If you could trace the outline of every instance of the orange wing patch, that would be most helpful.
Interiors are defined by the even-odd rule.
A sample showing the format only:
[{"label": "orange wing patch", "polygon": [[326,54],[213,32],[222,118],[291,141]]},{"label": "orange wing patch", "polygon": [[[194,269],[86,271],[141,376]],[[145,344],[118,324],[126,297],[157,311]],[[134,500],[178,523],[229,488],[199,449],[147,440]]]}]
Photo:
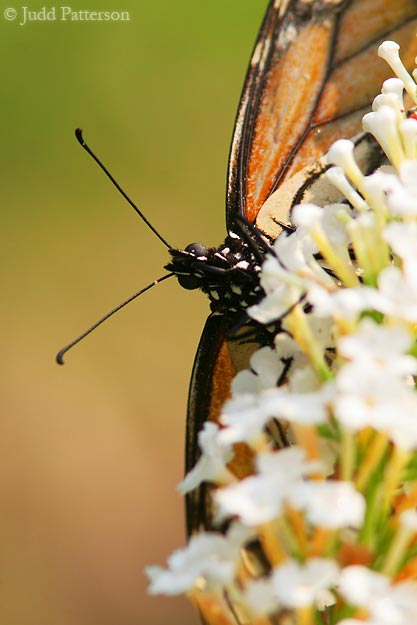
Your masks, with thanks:
[{"label": "orange wing patch", "polygon": [[[246,216],[250,221],[254,220],[260,207],[269,195],[276,179],[276,172],[284,169],[288,156],[296,147],[305,132],[305,120],[311,117],[325,77],[327,61],[330,51],[332,32],[332,25],[312,24],[301,29],[276,66],[269,73],[259,111],[253,139],[248,171]],[[305,50],[314,50],[314,54],[305,54]],[[295,96],[297,92],[302,93],[303,98]]]},{"label": "orange wing patch", "polygon": [[364,48],[368,47],[369,43],[380,38],[387,39],[396,39],[395,35],[391,33],[395,25],[405,24],[416,16],[416,0],[354,0],[341,15],[340,28],[334,55],[334,63],[337,64]]},{"label": "orange wing patch", "polygon": [[[240,212],[250,221],[254,221],[265,201],[283,182],[311,165],[326,152],[337,138],[354,136],[360,132],[362,117],[379,91],[383,81],[393,74],[385,62],[378,58],[376,48],[383,40],[393,39],[400,44],[402,59],[408,68],[413,67],[417,49],[417,0],[354,0],[350,2],[328,2],[317,0],[311,3],[300,0],[290,4],[283,14],[278,15],[282,3],[270,4],[243,94],[231,154],[229,170],[228,221],[233,222],[233,212]],[[235,183],[239,186],[235,193],[230,188]]]},{"label": "orange wing patch", "polygon": [[[210,400],[210,420],[218,423],[221,410],[225,402],[230,396],[231,382],[237,371],[241,370],[249,366],[249,357],[254,350],[258,348],[257,344],[251,343],[241,344],[237,341],[224,339],[221,345],[216,361],[212,383],[212,388]],[[240,479],[254,472],[253,459],[253,454],[248,446],[243,443],[234,444],[234,455],[232,461],[228,464],[228,468]]]}]

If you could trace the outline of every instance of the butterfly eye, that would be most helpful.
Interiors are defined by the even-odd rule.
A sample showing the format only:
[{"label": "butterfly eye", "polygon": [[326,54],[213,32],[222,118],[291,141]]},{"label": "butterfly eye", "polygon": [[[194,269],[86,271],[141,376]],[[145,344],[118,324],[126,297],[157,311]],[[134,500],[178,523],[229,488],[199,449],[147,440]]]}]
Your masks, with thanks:
[{"label": "butterfly eye", "polygon": [[208,252],[207,248],[202,244],[200,243],[190,243],[185,249],[185,251],[191,253],[197,257],[201,257],[202,256],[206,257]]},{"label": "butterfly eye", "polygon": [[[179,285],[188,290],[194,290],[200,287],[201,285],[201,281],[196,277],[192,275],[178,275],[177,277]],[[188,249],[185,251],[189,251]]]}]

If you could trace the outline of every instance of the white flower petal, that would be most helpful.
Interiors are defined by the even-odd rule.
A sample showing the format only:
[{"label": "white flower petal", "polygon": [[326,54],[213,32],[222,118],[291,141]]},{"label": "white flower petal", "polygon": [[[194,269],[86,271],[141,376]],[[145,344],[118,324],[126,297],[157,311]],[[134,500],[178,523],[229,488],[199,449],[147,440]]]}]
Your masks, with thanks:
[{"label": "white flower petal", "polygon": [[285,563],[274,570],[273,575],[273,583],[278,600],[285,606],[289,608],[298,608],[314,604],[322,590],[334,586],[337,581],[339,569],[335,561],[329,559],[319,558],[313,558],[301,564],[293,560]]},{"label": "white flower petal", "polygon": [[231,477],[226,465],[233,458],[233,452],[231,446],[223,441],[219,435],[219,427],[214,423],[206,421],[198,436],[199,446],[201,451],[201,455],[194,467],[185,477],[182,482],[178,485],[178,489],[183,495],[195,489],[203,482],[229,483]]},{"label": "white flower petal", "polygon": [[293,505],[306,511],[307,517],[312,524],[333,529],[345,527],[360,527],[363,521],[366,505],[363,495],[356,491],[351,482],[333,481],[307,481],[296,485],[290,496]]},{"label": "white flower petal", "polygon": [[202,533],[191,537],[188,545],[183,549],[173,552],[168,559],[168,570],[155,566],[145,568],[150,580],[149,593],[174,595],[189,591],[196,587],[203,589],[215,588],[231,582],[235,575],[236,562],[240,559],[240,546],[226,537],[215,533]]}]

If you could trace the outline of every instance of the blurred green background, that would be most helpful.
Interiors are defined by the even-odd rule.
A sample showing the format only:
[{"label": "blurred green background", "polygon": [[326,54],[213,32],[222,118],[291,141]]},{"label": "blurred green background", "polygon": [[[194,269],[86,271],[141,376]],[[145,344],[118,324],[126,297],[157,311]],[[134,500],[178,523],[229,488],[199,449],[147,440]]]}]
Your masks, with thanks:
[{"label": "blurred green background", "polygon": [[[87,140],[172,245],[183,246],[194,240],[216,245],[223,239],[226,164],[233,123],[247,64],[267,0],[170,0],[71,5],[73,10],[128,10],[130,22],[32,22],[20,27],[21,6],[7,0],[0,12],[1,79],[2,275],[1,370],[0,575],[0,625],[142,625],[197,624],[198,618],[185,600],[147,597],[144,564],[163,563],[171,550],[184,544],[183,503],[175,488],[182,475],[186,398],[193,357],[209,306],[201,294],[183,291],[174,281],[160,285],[114,318],[68,355],[66,367],[59,367],[53,362],[56,351],[112,307],[162,273],[167,253],[74,140],[73,129],[82,126]],[[16,21],[3,19],[5,8],[17,9]],[[29,9],[38,11],[46,5],[30,3]]]}]

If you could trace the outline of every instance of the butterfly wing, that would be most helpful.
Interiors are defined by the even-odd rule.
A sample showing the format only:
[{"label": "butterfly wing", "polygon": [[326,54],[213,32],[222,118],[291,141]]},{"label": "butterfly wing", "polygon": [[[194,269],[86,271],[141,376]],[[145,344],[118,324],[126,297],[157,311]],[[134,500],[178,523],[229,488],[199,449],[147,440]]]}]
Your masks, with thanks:
[{"label": "butterfly wing", "polygon": [[251,222],[255,221],[263,204],[273,192],[301,171],[308,173],[309,169],[338,137],[352,137],[361,131],[361,120],[384,80],[393,74],[385,62],[377,57],[376,48],[383,40],[392,39],[400,43],[402,59],[407,67],[413,67],[416,54],[417,0],[337,0],[330,2],[323,0],[283,0],[270,2],[253,54],[244,87],[237,116],[229,162],[227,197],[227,224],[230,231],[235,215],[243,216]]},{"label": "butterfly wing", "polygon": [[[213,314],[207,320],[198,347],[192,374],[189,395],[186,440],[186,454],[185,463],[187,472],[193,468],[200,455],[198,444],[198,434],[207,420],[214,422],[218,421],[221,409],[230,392],[231,382],[237,371],[247,367],[251,353],[256,349],[257,345],[237,336],[230,340],[231,321],[228,316]],[[212,529],[212,511],[210,503],[210,486],[203,484],[187,495],[186,506],[187,528],[188,535],[199,529]],[[230,466],[231,470],[241,477],[252,470],[251,455],[245,445],[237,445],[235,451],[234,458]]]},{"label": "butterfly wing", "polygon": [[[186,434],[185,465],[187,472],[194,466],[199,456],[198,439],[198,434],[207,420],[217,421],[222,403],[228,391],[228,387],[234,374],[234,369],[228,352],[226,336],[227,328],[227,320],[224,316],[216,315],[210,315],[206,322],[199,344],[193,368],[189,393],[187,428]],[[208,516],[210,508],[207,501],[208,495],[208,485],[204,484],[187,495],[186,508],[187,534],[190,534],[202,525],[211,525]]]},{"label": "butterfly wing", "polygon": [[[236,121],[229,162],[226,217],[228,230],[233,229],[234,217],[240,215],[251,221],[256,221],[265,202],[277,192],[289,188],[288,199],[279,218],[287,216],[299,190],[308,185],[315,162],[337,138],[355,136],[361,129],[361,118],[390,72],[385,63],[376,56],[376,46],[385,39],[395,39],[401,46],[401,55],[407,66],[412,67],[417,51],[415,33],[417,29],[417,0],[272,0],[269,4],[254,50],[244,86]],[[199,456],[198,433],[206,420],[217,421],[223,404],[229,395],[231,381],[236,371],[247,367],[250,353],[245,342],[229,341],[230,320],[227,316],[213,315],[207,320],[197,352],[190,388],[187,423],[186,471],[194,466]],[[187,496],[187,533],[212,526],[209,486],[204,485]],[[251,471],[251,458],[242,446],[236,450],[233,471],[241,475]],[[363,153],[364,163],[369,159],[369,150]]]}]

